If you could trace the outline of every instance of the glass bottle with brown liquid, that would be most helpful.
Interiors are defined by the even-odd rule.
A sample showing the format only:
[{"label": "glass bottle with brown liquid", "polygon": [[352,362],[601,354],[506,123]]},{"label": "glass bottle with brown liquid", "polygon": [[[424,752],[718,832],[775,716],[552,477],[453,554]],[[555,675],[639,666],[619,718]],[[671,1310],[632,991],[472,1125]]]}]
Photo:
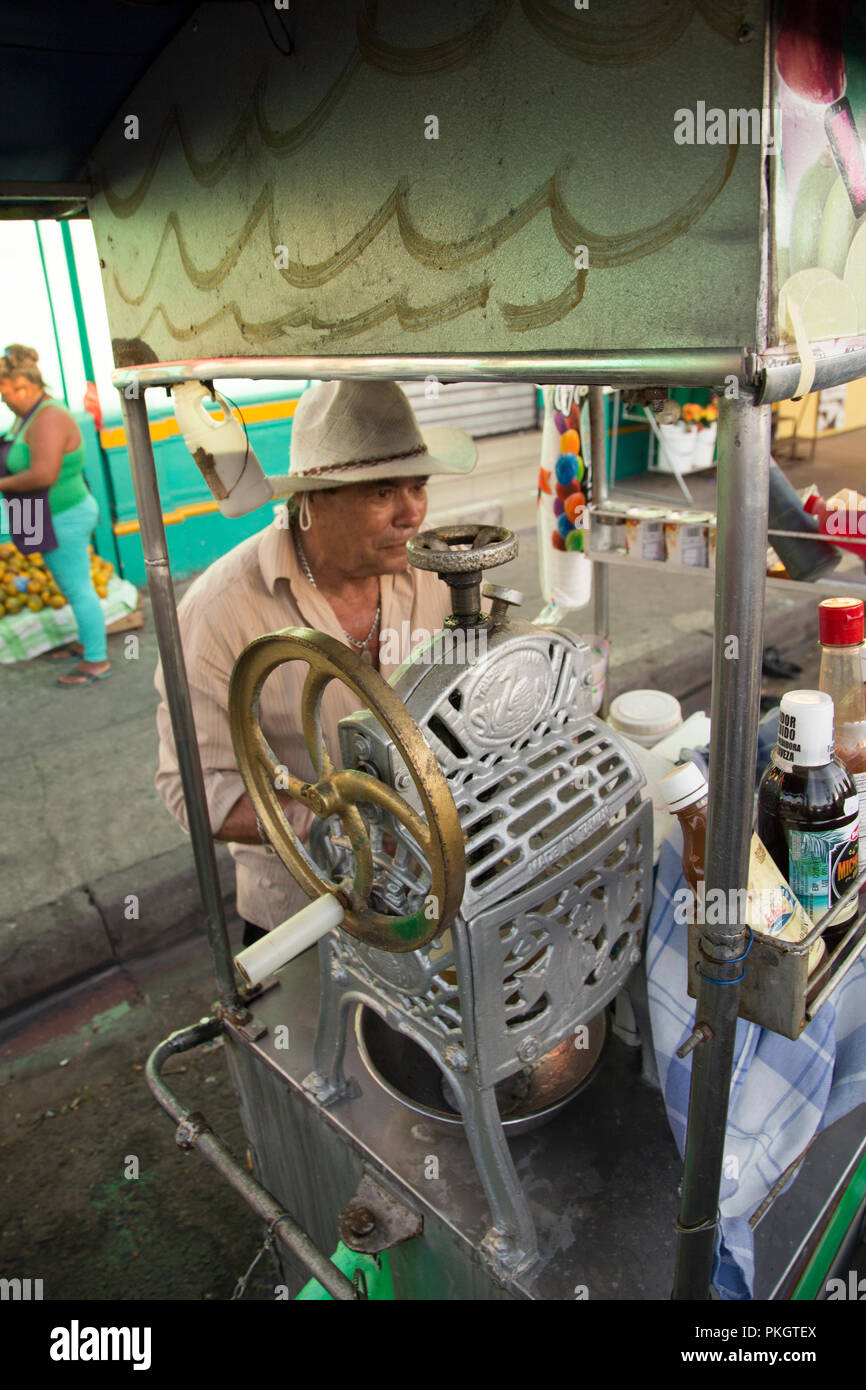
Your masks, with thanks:
[{"label": "glass bottle with brown liquid", "polygon": [[[782,697],[777,745],[759,786],[757,828],[759,837],[807,913],[816,924],[854,883],[858,870],[859,799],[851,774],[833,754],[833,701],[825,692],[793,691]],[[856,900],[825,933],[830,948],[846,931],[857,910]]]},{"label": "glass bottle with brown liquid", "polygon": [[822,648],[819,688],[833,699],[835,754],[852,775],[860,801],[860,867],[866,865],[866,702],[862,685],[861,652],[864,636],[864,601],[851,598],[830,598],[819,603],[819,637]]}]

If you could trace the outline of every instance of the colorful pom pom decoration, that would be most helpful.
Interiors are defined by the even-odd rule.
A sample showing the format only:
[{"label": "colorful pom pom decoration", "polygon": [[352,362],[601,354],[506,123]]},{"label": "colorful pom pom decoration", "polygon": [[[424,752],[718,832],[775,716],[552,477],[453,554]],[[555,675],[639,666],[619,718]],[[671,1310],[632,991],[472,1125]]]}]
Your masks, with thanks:
[{"label": "colorful pom pom decoration", "polygon": [[575,529],[572,523],[564,513],[559,519],[557,523],[558,528],[561,535],[564,538]]},{"label": "colorful pom pom decoration", "polygon": [[556,463],[555,470],[557,481],[564,485],[573,482],[577,473],[577,457],[571,453],[567,453],[560,456]]},{"label": "colorful pom pom decoration", "polygon": [[573,530],[565,539],[565,549],[569,552],[582,552],[584,547],[584,538],[582,532],[578,530]]},{"label": "colorful pom pom decoration", "polygon": [[566,419],[562,412],[556,411],[554,415],[554,423],[559,433],[562,434],[566,431],[567,427]]},{"label": "colorful pom pom decoration", "polygon": [[[585,495],[579,491],[571,493],[568,497],[564,499],[564,510],[567,517],[574,523],[576,520],[576,516],[583,512],[586,502]],[[554,509],[556,512],[556,505],[554,502]]]},{"label": "colorful pom pom decoration", "polygon": [[562,499],[557,496],[553,502],[553,508],[554,516],[558,518],[565,512],[565,505]]},{"label": "colorful pom pom decoration", "polygon": [[552,535],[552,544],[554,549],[560,551],[565,551],[566,547],[566,543],[565,540],[558,530],[555,530]]},{"label": "colorful pom pom decoration", "polygon": [[568,453],[578,455],[580,448],[580,438],[578,432],[572,429],[568,429],[562,435],[560,442],[561,451],[564,455]]}]

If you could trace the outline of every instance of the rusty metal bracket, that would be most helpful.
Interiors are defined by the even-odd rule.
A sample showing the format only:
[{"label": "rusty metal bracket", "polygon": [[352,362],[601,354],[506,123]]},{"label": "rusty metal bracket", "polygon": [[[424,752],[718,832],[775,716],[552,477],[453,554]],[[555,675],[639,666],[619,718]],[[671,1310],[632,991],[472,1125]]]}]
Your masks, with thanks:
[{"label": "rusty metal bracket", "polygon": [[339,1218],[339,1236],[344,1245],[356,1252],[375,1254],[421,1235],[423,1231],[423,1217],[408,1208],[365,1172],[355,1192]]},{"label": "rusty metal bracket", "polygon": [[278,982],[273,976],[255,985],[241,990],[239,994],[240,1006],[234,1009],[218,1002],[213,1005],[213,1013],[217,1018],[230,1024],[234,1031],[240,1034],[246,1041],[255,1042],[268,1032],[267,1026],[257,1019],[249,1006],[257,998],[276,986]]}]

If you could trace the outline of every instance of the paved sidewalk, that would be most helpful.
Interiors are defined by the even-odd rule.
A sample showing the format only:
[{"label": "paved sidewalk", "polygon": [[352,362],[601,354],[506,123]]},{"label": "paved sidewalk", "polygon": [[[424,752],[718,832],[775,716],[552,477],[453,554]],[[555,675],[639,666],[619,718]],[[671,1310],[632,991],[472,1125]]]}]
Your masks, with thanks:
[{"label": "paved sidewalk", "polygon": [[[0,840],[0,1017],[113,964],[156,950],[204,926],[189,838],[169,816],[155,790],[157,696],[152,683],[158,652],[147,595],[136,650],[127,633],[109,638],[112,678],[87,688],[61,690],[53,683],[64,668],[45,657],[2,669],[3,829]],[[710,578],[687,583],[677,576],[611,567],[612,691],[639,686],[661,687],[681,698],[706,688],[710,675],[714,583]],[[817,642],[817,598],[796,589],[792,595],[767,595],[765,641],[790,654],[806,651]],[[525,593],[524,614],[533,618],[541,608],[533,511],[530,500],[518,560],[496,572],[496,579]],[[852,484],[860,470],[859,451],[848,445],[848,457],[786,469],[796,486],[831,476],[837,486]],[[225,902],[233,917],[234,874],[226,846],[217,846]],[[636,490],[678,496],[675,480],[649,475],[626,484]],[[713,505],[714,476],[689,479],[698,505]],[[592,604],[569,615],[568,626],[577,633],[593,630]],[[537,458],[537,438],[527,435],[527,448]],[[179,599],[187,584],[176,585]],[[863,566],[852,560],[859,578]]]}]

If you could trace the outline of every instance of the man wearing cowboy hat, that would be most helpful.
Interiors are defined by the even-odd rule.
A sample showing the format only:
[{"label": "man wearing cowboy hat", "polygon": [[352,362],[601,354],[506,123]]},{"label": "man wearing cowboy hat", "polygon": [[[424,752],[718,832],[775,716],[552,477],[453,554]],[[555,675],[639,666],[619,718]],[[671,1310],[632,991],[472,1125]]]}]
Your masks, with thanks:
[{"label": "man wearing cowboy hat", "polygon": [[[369,658],[386,679],[410,653],[401,651],[397,662],[391,633],[439,630],[450,610],[450,592],[435,574],[408,567],[405,544],[421,528],[426,512],[426,479],[432,473],[470,473],[478,457],[475,443],[461,430],[439,427],[421,431],[405,393],[392,381],[342,381],[319,384],[303,393],[293,419],[289,477],[283,489],[291,493],[287,515],[232,549],[196,578],[177,608],[203,771],[206,798],[214,838],[228,842],[236,865],[237,910],[245,923],[245,946],[307,904],[306,895],[264,841],[234,757],[228,714],[228,684],[237,658],[248,643],[263,634],[299,625],[327,633]],[[308,667],[295,661],[275,670],[262,689],[259,718],[267,742],[292,775],[308,779],[314,775],[300,726],[301,691]],[[157,667],[159,758],[156,786],[171,814],[188,831],[188,826],[161,665]],[[339,757],[337,722],[357,708],[357,698],[335,680],[325,689],[321,705],[322,734],[333,759]],[[307,839],[312,813],[285,794],[283,808],[298,838]]]}]

